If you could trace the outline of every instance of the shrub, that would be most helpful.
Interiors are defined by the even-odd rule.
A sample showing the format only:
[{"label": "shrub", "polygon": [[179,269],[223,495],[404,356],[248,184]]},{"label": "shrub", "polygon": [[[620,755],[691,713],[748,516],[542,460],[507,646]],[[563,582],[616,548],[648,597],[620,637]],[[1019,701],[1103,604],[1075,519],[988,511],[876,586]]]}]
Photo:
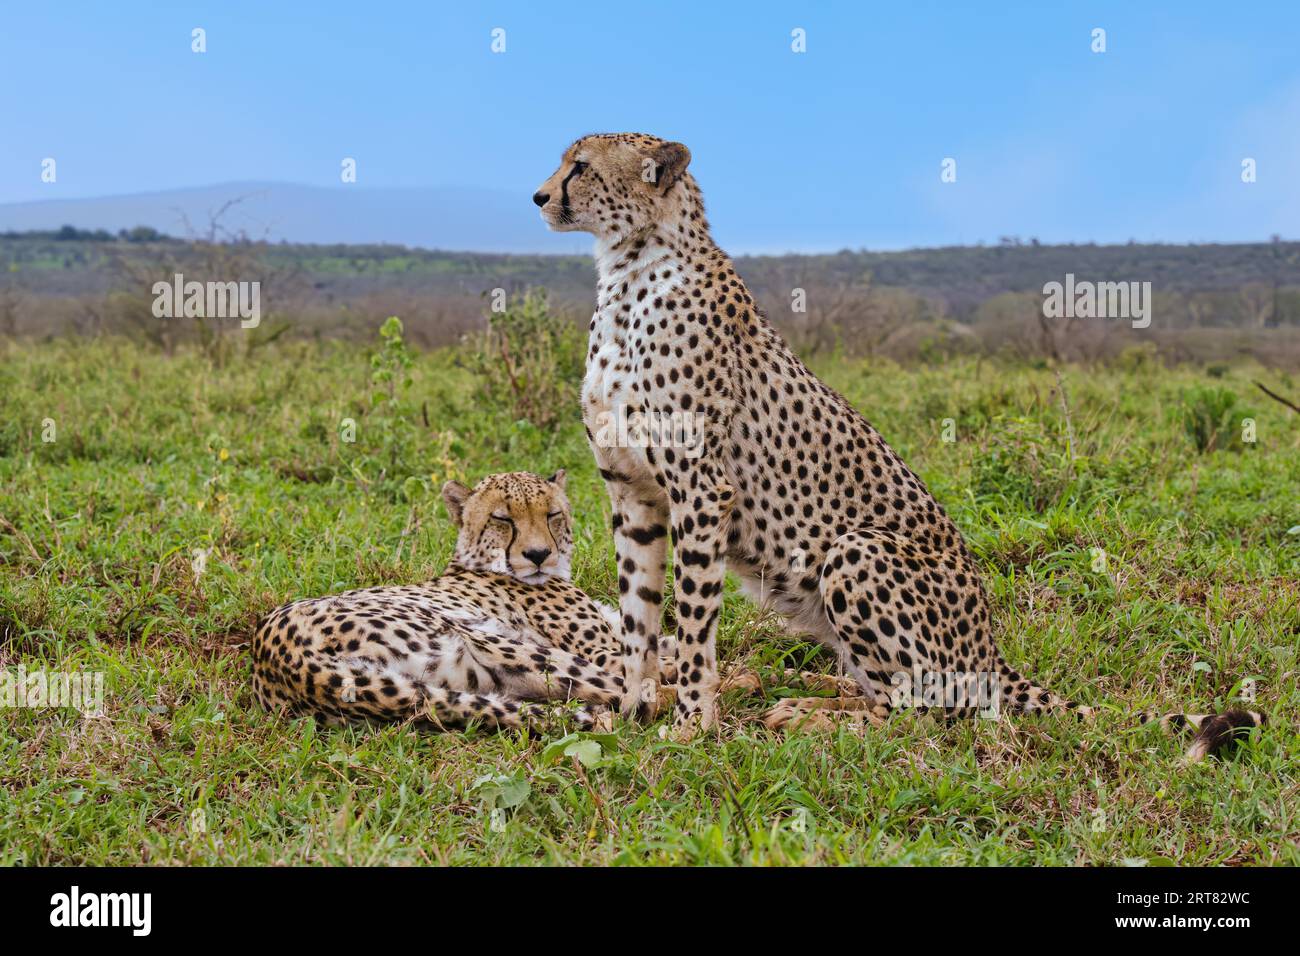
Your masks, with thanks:
[{"label": "shrub", "polygon": [[1115,359],[1113,364],[1118,370],[1129,373],[1150,373],[1160,365],[1159,349],[1154,343],[1146,342],[1141,344],[1125,348]]},{"label": "shrub", "polygon": [[1049,433],[1041,421],[1020,417],[998,417],[990,424],[984,446],[974,464],[972,490],[977,498],[998,498],[1042,512],[1060,501],[1074,478],[1066,441]]},{"label": "shrub", "polygon": [[1238,429],[1239,413],[1236,394],[1229,389],[1221,387],[1198,386],[1184,392],[1182,396],[1181,423],[1184,431],[1198,452],[1207,453],[1215,450],[1241,447]]},{"label": "shrub", "polygon": [[382,345],[371,357],[371,381],[372,387],[370,420],[387,474],[394,474],[400,470],[402,461],[414,438],[413,407],[407,396],[412,382],[410,371],[413,361],[403,337],[404,327],[399,317],[390,315],[378,330]]},{"label": "shrub", "polygon": [[502,311],[488,313],[488,329],[473,341],[470,364],[483,383],[483,395],[487,403],[537,427],[544,428],[575,411],[583,370],[586,336],[571,318],[550,310],[544,291],[531,291],[510,299]]},{"label": "shrub", "polygon": [[[349,473],[363,485],[396,500],[402,498],[412,501],[435,489],[446,477],[458,477],[454,431],[434,431],[411,396],[415,358],[405,345],[403,321],[391,315],[379,329],[380,345],[370,357],[371,372],[369,402],[358,400],[353,404],[363,419],[348,426],[352,438],[342,438],[339,448]],[[303,437],[318,437],[329,434],[322,422],[310,421],[303,428]],[[306,480],[320,480],[319,470],[292,466],[288,472]]]}]

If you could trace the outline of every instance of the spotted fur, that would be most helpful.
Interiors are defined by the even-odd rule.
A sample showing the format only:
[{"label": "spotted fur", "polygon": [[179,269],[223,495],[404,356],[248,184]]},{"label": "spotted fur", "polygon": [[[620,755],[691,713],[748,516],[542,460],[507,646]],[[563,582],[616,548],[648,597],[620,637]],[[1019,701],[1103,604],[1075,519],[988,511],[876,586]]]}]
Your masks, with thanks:
[{"label": "spotted fur", "polygon": [[[532,727],[544,714],[540,702],[573,700],[600,706],[620,703],[624,693],[615,609],[594,601],[570,583],[571,517],[563,471],[546,480],[527,473],[493,474],[471,489],[452,481],[444,488],[444,500],[459,531],[453,558],[443,575],[420,585],[359,589],[334,596],[296,601],[276,609],[259,622],[252,645],[255,697],[268,709],[315,715],[328,723],[417,719],[436,726],[463,726],[474,721],[497,727]],[[575,712],[580,726],[590,726],[598,712],[586,707]],[[674,660],[657,662],[672,673]]]},{"label": "spotted fur", "polygon": [[[554,230],[594,234],[598,281],[581,405],[590,443],[611,500],[619,579],[625,711],[651,712],[657,696],[637,690],[660,680],[657,643],[671,535],[679,649],[674,727],[681,738],[715,724],[718,680],[715,638],[725,570],[733,570],[753,597],[780,610],[795,627],[830,647],[863,694],[850,699],[783,702],[767,716],[770,727],[833,708],[858,723],[880,722],[889,711],[898,676],[929,672],[993,675],[1002,708],[1020,712],[1083,709],[1034,683],[1004,661],[994,643],[989,608],[976,564],[956,526],[924,485],[861,414],[803,365],[761,313],[727,255],[713,242],[686,146],[639,133],[584,136],[565,151],[559,167],[533,196],[545,222]],[[696,440],[691,447],[610,441],[607,423],[619,415],[694,416]]]}]

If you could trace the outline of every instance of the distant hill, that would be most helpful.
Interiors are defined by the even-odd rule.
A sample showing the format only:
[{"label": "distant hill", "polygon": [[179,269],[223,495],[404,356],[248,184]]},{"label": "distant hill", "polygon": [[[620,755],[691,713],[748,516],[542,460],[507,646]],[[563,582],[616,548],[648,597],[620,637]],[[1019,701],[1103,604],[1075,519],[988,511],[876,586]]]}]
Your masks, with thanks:
[{"label": "distant hill", "polygon": [[850,252],[813,256],[760,256],[743,258],[742,273],[761,276],[804,269],[819,282],[834,286],[859,282],[867,274],[876,285],[898,287],[942,301],[958,316],[965,316],[982,301],[1006,292],[1040,293],[1046,281],[1061,281],[1067,273],[1094,281],[1150,281],[1155,292],[1182,293],[1237,290],[1251,284],[1300,288],[1300,242],[1278,241],[1266,243],[1177,245],[1128,243],[1122,245],[1009,243],[992,246],[959,246],[887,252]]},{"label": "distant hill", "polygon": [[[1230,292],[1250,286],[1300,290],[1300,241],[1247,244],[1005,245],[985,247],[952,247],[891,252],[847,251],[833,254],[737,257],[738,269],[755,290],[787,303],[794,287],[830,292],[871,286],[902,289],[940,304],[952,317],[969,320],[979,304],[1004,293],[1040,294],[1044,284],[1072,273],[1079,279],[1151,282],[1155,293]],[[388,244],[345,244],[253,243],[249,253],[275,269],[291,269],[309,279],[322,298],[344,299],[385,290],[428,295],[478,295],[493,288],[546,287],[559,299],[586,306],[594,296],[594,265],[586,250],[591,240],[581,239],[581,254],[553,255],[442,251]],[[186,242],[150,234],[151,222],[119,238],[107,232],[96,235],[58,223],[44,233],[8,233],[0,218],[0,270],[35,295],[101,292],[120,283],[113,264],[122,254],[145,259],[167,247],[169,257],[185,259]]]},{"label": "distant hill", "polygon": [[68,224],[84,229],[103,229],[112,232],[143,225],[174,236],[205,235],[212,215],[232,201],[220,223],[229,234],[246,233],[250,238],[308,243],[390,243],[430,249],[471,249],[484,252],[562,253],[588,250],[590,243],[585,237],[549,233],[542,224],[528,194],[473,188],[405,188],[373,189],[352,185],[324,188],[272,182],[237,182],[204,187],[106,197],[0,204],[0,231],[54,230]]},{"label": "distant hill", "polygon": [[[1218,360],[1246,354],[1283,367],[1300,368],[1300,243],[1280,241],[1250,244],[1021,245],[1012,241],[992,247],[957,247],[889,252],[846,251],[832,254],[737,257],[737,268],[768,315],[800,349],[843,348],[904,358],[975,349],[1090,361],[1119,354],[1128,347],[1153,345],[1172,360]],[[296,244],[284,242],[192,242],[160,235],[152,222],[112,234],[108,220],[90,221],[91,230],[64,225],[39,232],[5,232],[0,222],[0,339],[9,334],[128,332],[167,349],[181,337],[201,335],[192,323],[161,323],[152,315],[152,285],[181,271],[187,279],[259,282],[270,329],[300,336],[368,339],[386,315],[401,315],[414,342],[434,347],[482,327],[492,292],[545,288],[553,304],[584,323],[594,301],[595,271],[591,256],[441,251],[386,244]],[[1073,273],[1078,281],[1151,283],[1153,324],[1149,332],[1139,332],[1126,321],[1045,321],[1043,286]]]}]

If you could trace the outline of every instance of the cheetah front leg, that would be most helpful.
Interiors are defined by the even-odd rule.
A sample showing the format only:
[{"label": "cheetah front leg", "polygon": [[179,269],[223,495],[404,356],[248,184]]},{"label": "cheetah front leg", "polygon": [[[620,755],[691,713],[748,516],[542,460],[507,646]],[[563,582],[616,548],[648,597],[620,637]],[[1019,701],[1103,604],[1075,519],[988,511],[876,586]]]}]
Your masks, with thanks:
[{"label": "cheetah front leg", "polygon": [[[618,628],[623,660],[624,695],[619,707],[620,714],[650,719],[657,713],[659,702],[659,639],[666,566],[669,510],[662,491],[651,482],[637,482],[606,467],[602,464],[601,473],[605,479],[613,512],[612,522],[618,568],[620,624]],[[601,449],[595,447],[599,462]]]},{"label": "cheetah front leg", "polygon": [[677,474],[670,483],[674,542],[674,568],[678,641],[678,686],[674,717],[674,737],[687,741],[699,731],[711,728],[717,721],[716,698],[719,684],[715,637],[721,607],[725,568],[726,518],[734,501],[734,490],[720,480],[720,473],[707,461],[698,461],[687,475]]}]

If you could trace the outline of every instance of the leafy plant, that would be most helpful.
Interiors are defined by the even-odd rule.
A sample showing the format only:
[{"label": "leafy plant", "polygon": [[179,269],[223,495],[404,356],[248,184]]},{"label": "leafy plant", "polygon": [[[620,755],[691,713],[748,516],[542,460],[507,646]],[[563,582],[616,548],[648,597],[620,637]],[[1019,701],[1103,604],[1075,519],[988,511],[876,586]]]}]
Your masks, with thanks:
[{"label": "leafy plant", "polygon": [[404,339],[404,325],[398,316],[389,316],[379,329],[380,346],[371,357],[369,409],[355,435],[359,453],[349,464],[354,474],[365,483],[375,481],[391,495],[412,503],[448,478],[460,476],[455,433],[449,430],[433,431],[428,421],[427,408],[421,409],[411,395],[415,360]]},{"label": "leafy plant", "polygon": [[1184,431],[1198,452],[1203,453],[1240,446],[1237,427],[1240,416],[1237,406],[1237,395],[1229,389],[1222,387],[1198,386],[1183,393],[1181,423]]},{"label": "leafy plant", "polygon": [[530,796],[532,789],[526,775],[521,770],[511,774],[486,774],[476,779],[469,788],[470,792],[476,796],[486,810],[515,809],[524,804]]},{"label": "leafy plant", "polygon": [[371,379],[377,390],[372,397],[373,404],[378,407],[386,403],[390,406],[397,405],[399,388],[404,392],[413,383],[409,371],[413,363],[412,358],[403,338],[404,327],[399,317],[389,316],[379,330],[382,348],[372,356],[371,363],[373,369]]},{"label": "leafy plant", "polygon": [[413,361],[403,338],[403,324],[398,316],[389,316],[378,330],[382,346],[371,356],[371,411],[367,419],[367,430],[387,475],[396,475],[403,470],[402,465],[415,440],[414,408],[407,395],[413,381],[410,371]]},{"label": "leafy plant", "polygon": [[545,764],[554,764],[569,758],[577,759],[584,767],[592,768],[601,766],[607,758],[606,751],[617,752],[617,736],[613,734],[601,734],[589,732],[573,732],[549,744],[543,750],[539,759]]},{"label": "leafy plant", "polygon": [[585,340],[582,331],[571,319],[550,309],[544,291],[530,291],[510,299],[502,310],[488,313],[488,329],[474,342],[470,363],[483,382],[483,396],[488,403],[540,428],[550,426],[559,418],[573,414],[583,370]]}]

